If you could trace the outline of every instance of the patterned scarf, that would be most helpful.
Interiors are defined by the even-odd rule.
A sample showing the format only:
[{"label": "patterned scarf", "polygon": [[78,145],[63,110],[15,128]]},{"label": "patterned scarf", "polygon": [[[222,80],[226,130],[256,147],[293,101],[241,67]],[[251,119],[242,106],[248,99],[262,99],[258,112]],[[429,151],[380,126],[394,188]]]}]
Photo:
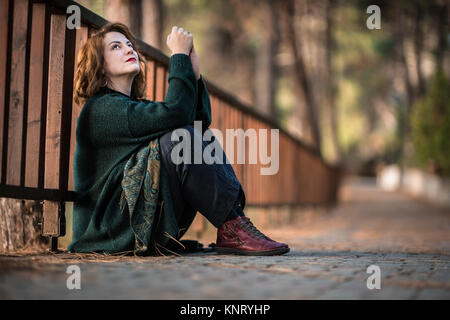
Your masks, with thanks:
[{"label": "patterned scarf", "polygon": [[160,176],[160,160],[159,139],[157,138],[131,156],[125,165],[122,183],[122,192],[120,202],[120,209],[123,214],[128,209],[131,226],[135,235],[135,253],[142,253],[147,251],[151,245],[151,236],[153,224],[158,203]]}]

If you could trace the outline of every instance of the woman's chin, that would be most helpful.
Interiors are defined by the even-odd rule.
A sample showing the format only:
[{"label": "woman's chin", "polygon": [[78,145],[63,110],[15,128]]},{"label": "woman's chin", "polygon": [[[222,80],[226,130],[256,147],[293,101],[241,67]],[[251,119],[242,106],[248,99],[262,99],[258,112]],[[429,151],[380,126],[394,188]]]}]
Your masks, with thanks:
[{"label": "woman's chin", "polygon": [[138,65],[137,67],[132,68],[132,67],[127,68],[126,72],[125,73],[130,75],[131,76],[135,76],[139,74],[140,73],[140,69]]},{"label": "woman's chin", "polygon": [[133,77],[139,74],[140,73],[140,69],[139,66],[134,67],[132,66],[128,66],[120,70],[115,70],[117,71],[109,74],[109,78],[113,79],[116,77],[125,77],[123,76],[129,77]]}]

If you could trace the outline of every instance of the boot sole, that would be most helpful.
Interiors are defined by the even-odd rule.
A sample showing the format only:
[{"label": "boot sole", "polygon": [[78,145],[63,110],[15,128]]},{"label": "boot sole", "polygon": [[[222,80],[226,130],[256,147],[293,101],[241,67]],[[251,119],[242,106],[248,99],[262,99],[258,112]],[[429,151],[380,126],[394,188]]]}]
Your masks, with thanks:
[{"label": "boot sole", "polygon": [[215,251],[220,254],[233,254],[237,255],[254,256],[262,256],[281,255],[287,253],[291,250],[287,247],[266,251],[250,251],[237,249],[233,248],[219,247],[215,247]]}]

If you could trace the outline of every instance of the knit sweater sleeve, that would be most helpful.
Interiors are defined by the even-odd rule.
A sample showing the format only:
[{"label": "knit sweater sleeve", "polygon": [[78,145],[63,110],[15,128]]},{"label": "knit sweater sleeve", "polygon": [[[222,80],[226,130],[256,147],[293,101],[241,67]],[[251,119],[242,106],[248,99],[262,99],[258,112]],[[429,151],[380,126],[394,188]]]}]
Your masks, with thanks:
[{"label": "knit sweater sleeve", "polygon": [[195,120],[202,121],[202,128],[206,129],[209,127],[212,121],[211,112],[211,106],[209,94],[206,86],[201,75],[198,81],[198,101]]}]

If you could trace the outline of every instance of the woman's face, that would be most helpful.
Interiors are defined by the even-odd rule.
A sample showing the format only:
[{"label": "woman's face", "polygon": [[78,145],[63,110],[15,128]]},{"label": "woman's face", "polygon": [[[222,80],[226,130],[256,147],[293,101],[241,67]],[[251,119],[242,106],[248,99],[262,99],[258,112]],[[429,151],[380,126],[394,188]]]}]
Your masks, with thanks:
[{"label": "woman's face", "polygon": [[114,78],[126,76],[128,75],[132,80],[140,71],[139,58],[130,41],[121,33],[115,31],[106,33],[103,40],[104,42],[104,58],[105,62],[104,67],[105,75],[114,82]]}]

